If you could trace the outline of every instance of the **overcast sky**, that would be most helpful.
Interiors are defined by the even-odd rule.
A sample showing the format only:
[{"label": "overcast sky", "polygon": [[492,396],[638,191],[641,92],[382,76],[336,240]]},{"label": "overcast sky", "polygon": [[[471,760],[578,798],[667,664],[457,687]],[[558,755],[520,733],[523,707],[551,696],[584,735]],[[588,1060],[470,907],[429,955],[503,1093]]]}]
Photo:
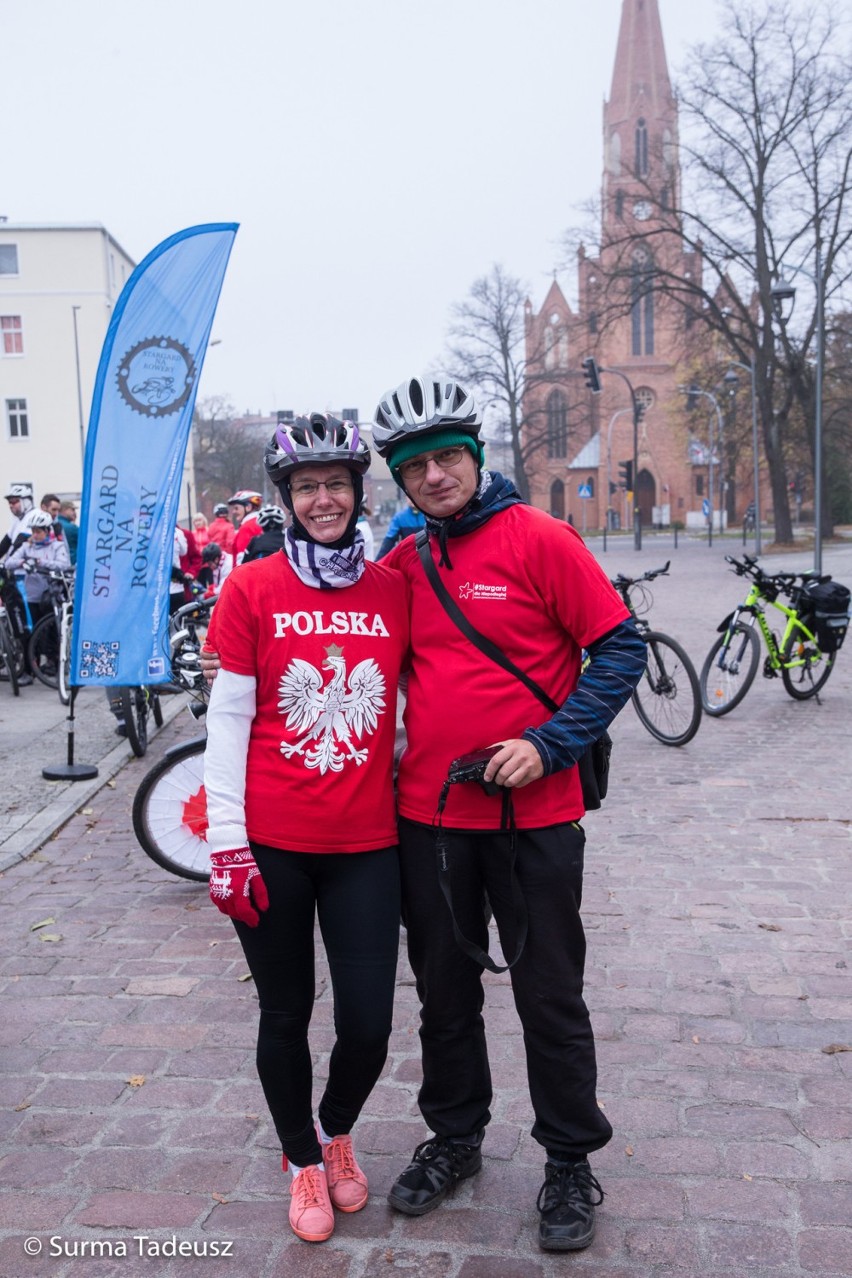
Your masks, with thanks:
[{"label": "overcast sky", "polygon": [[[101,222],[136,262],[165,237],[189,225],[218,221],[240,222],[201,383],[200,395],[225,394],[239,410],[356,408],[368,419],[381,391],[442,358],[451,307],[495,261],[528,284],[534,304],[540,305],[559,255],[559,238],[601,183],[601,106],[609,91],[622,0],[160,0],[0,0],[2,34],[0,212],[12,222]],[[711,0],[659,0],[670,70],[675,76],[690,44],[715,36],[719,15]],[[570,298],[576,284],[571,272],[559,279]]]}]

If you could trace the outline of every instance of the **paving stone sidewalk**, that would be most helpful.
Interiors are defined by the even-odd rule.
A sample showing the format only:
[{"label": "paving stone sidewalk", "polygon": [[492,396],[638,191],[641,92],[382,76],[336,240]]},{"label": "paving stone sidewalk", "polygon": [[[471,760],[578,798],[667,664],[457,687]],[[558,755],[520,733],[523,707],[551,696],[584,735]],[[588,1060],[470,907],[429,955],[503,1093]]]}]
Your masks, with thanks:
[{"label": "paving stone sidewalk", "polygon": [[[605,1278],[847,1278],[852,1271],[852,1049],[850,956],[852,651],[846,645],[820,703],[790,701],[778,680],[758,680],[742,705],[722,720],[705,720],[693,743],[675,750],[652,741],[629,706],[617,720],[610,798],[589,818],[584,912],[589,942],[587,989],[599,1046],[599,1097],[617,1133],[592,1164],[607,1193],[594,1246],[583,1254],[546,1256],[535,1244],[535,1203],[544,1157],[531,1138],[522,1041],[506,977],[487,976],[487,1022],[496,1094],[483,1171],[435,1213],[415,1221],[397,1216],[384,1203],[391,1181],[425,1133],[416,1105],[419,1070],[417,1002],[408,965],[401,963],[389,1063],[354,1133],[372,1189],[366,1210],[339,1218],[333,1239],[319,1247],[301,1243],[288,1230],[280,1159],[254,1069],[256,998],[230,925],[208,905],[205,887],[171,878],[146,858],[134,841],[128,817],[137,780],[170,743],[194,735],[192,722],[180,714],[155,740],[146,760],[129,763],[38,850],[0,875],[5,921],[0,967],[0,1048],[4,1065],[0,1143],[0,1278],[229,1275],[367,1278],[399,1272],[432,1278],[540,1278],[569,1272]],[[722,561],[732,545],[671,548],[649,538],[640,554],[625,545],[600,555],[608,571],[638,572],[672,557],[672,575],[655,586],[654,624],[680,638],[699,666],[720,619],[744,592]],[[332,1043],[330,988],[321,950],[312,1045],[320,1077]],[[852,583],[852,547],[826,547],[825,568]],[[793,570],[808,566],[806,554],[770,560]]]}]

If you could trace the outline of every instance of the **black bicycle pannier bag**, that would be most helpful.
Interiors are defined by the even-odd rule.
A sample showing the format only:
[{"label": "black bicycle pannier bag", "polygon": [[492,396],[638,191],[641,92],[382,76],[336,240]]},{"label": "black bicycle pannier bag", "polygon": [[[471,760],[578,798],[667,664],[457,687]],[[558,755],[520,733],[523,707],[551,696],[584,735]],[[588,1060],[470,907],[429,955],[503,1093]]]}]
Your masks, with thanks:
[{"label": "black bicycle pannier bag", "polygon": [[806,587],[804,594],[807,604],[803,611],[812,618],[818,641],[822,650],[828,653],[837,652],[843,644],[850,621],[850,589],[836,581],[818,583]]}]

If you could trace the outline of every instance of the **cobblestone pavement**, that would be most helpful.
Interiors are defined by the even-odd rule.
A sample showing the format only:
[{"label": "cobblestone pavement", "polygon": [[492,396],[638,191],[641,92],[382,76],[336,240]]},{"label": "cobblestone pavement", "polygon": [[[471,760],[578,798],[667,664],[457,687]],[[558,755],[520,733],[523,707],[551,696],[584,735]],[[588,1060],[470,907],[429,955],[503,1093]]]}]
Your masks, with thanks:
[{"label": "cobblestone pavement", "polygon": [[[42,847],[3,872],[4,942],[0,972],[0,1038],[5,1069],[0,1160],[0,1274],[5,1278],[230,1275],[366,1278],[401,1272],[432,1278],[538,1278],[567,1271],[602,1278],[847,1278],[852,1271],[852,1049],[852,1014],[849,973],[852,806],[849,801],[852,652],[846,647],[820,703],[790,701],[779,681],[759,680],[742,705],[723,720],[705,720],[694,742],[678,751],[654,742],[629,706],[616,723],[611,793],[603,810],[589,816],[585,910],[589,947],[587,991],[599,1044],[599,1096],[617,1135],[592,1163],[607,1192],[593,1248],[576,1255],[545,1255],[536,1247],[534,1202],[544,1169],[542,1152],[531,1139],[522,1042],[506,978],[487,976],[487,1020],[496,1094],[483,1171],[434,1214],[415,1221],[390,1212],[384,1194],[424,1132],[415,1102],[419,1075],[416,998],[409,969],[401,962],[390,1060],[354,1134],[372,1188],[365,1211],[339,1218],[333,1239],[320,1247],[298,1242],[286,1227],[285,1182],[252,1061],[257,1004],[237,942],[201,886],[171,878],[143,856],[129,829],[129,811],[138,778],[169,743],[194,733],[181,715],[154,741],[147,760],[130,762]],[[655,587],[654,623],[680,638],[699,666],[720,619],[742,594],[742,583],[724,571],[724,546],[682,545],[675,553],[648,537],[643,552],[612,546],[601,558],[611,573],[655,567],[671,554],[672,574]],[[328,972],[321,958],[312,1045],[321,1077],[331,1043]],[[827,546],[824,566],[852,583],[852,547]],[[778,567],[806,568],[807,555],[769,557]],[[26,736],[24,695],[14,709]]]}]

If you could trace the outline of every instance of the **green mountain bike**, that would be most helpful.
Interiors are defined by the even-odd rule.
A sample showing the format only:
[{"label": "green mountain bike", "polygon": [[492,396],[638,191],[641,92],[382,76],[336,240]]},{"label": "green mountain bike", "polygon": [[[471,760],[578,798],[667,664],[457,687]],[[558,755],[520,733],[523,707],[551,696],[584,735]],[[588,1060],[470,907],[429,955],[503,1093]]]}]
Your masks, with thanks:
[{"label": "green mountain bike", "polygon": [[[763,672],[766,678],[781,676],[786,692],[795,699],[802,700],[817,696],[829,678],[849,623],[850,590],[826,576],[815,577],[812,573],[765,573],[750,555],[740,560],[725,556],[737,576],[748,576],[752,583],[745,600],[719,624],[720,635],[709,652],[700,674],[701,699],[705,712],[717,718],[731,711],[742,701],[755,679],[759,663],[761,634],[767,649]],[[774,607],[786,620],[780,639],[770,628],[764,605]],[[780,602],[782,594],[790,603]]]}]

